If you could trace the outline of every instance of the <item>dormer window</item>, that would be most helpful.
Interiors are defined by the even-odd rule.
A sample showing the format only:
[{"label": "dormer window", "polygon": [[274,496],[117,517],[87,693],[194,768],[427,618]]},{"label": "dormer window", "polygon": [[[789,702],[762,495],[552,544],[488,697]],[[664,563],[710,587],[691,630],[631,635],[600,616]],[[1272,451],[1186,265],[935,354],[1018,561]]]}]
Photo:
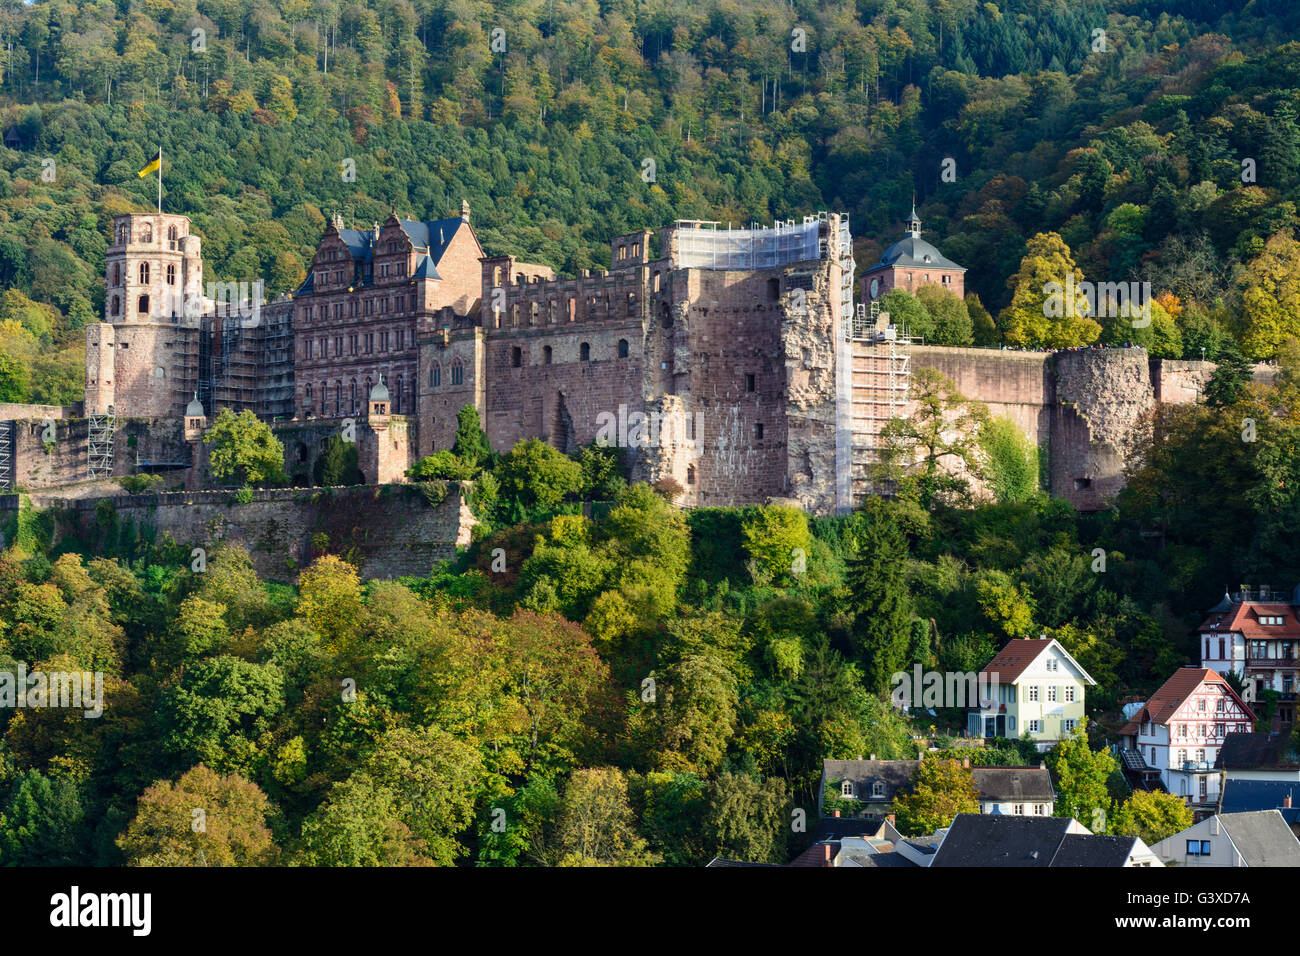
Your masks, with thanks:
[{"label": "dormer window", "polygon": [[846,780],[841,783],[841,797],[848,798],[852,798],[854,794],[853,782]]},{"label": "dormer window", "polygon": [[1274,626],[1281,626],[1284,622],[1284,618],[1280,616],[1262,616],[1258,619],[1261,625]]},{"label": "dormer window", "polygon": [[872,784],[872,793],[873,797],[883,798],[885,795],[885,788],[883,782],[877,781]]}]

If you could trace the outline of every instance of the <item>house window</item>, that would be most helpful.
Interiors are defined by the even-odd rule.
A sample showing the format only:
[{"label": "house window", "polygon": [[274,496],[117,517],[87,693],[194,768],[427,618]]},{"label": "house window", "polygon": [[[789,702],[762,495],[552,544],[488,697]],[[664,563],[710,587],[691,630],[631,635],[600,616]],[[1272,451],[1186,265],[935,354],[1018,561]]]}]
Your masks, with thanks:
[{"label": "house window", "polygon": [[1053,703],[1057,702],[1058,694],[1058,689],[1056,685],[1049,685],[1046,689],[1046,702]]},{"label": "house window", "polygon": [[1036,685],[1030,685],[1026,687],[1027,699],[1028,702],[1037,702],[1039,699],[1039,687]]},{"label": "house window", "polygon": [[1050,672],[1058,672],[1058,661],[1053,658],[1046,661],[1046,670]]},{"label": "house window", "polygon": [[1067,685],[1064,689],[1064,701],[1067,703],[1071,703],[1075,701],[1075,687],[1071,685]]},{"label": "house window", "polygon": [[853,789],[853,785],[851,781],[846,780],[842,782],[841,789],[841,797],[851,798],[854,796]]},{"label": "house window", "polygon": [[1206,856],[1211,855],[1211,841],[1205,840],[1206,841],[1188,839],[1187,842],[1187,856]]},{"label": "house window", "polygon": [[590,361],[590,344],[583,342],[580,346],[580,361]]},{"label": "house window", "polygon": [[882,798],[885,796],[885,787],[883,783],[879,781],[873,782],[872,791],[873,797]]},{"label": "house window", "polygon": [[1035,719],[1026,721],[1026,730],[1030,733],[1037,733],[1041,732],[1042,726],[1042,721]]},{"label": "house window", "polygon": [[1024,804],[1013,804],[1013,814],[1019,816],[1024,814]]},{"label": "house window", "polygon": [[1045,809],[1044,805],[1040,803],[1041,804],[1034,804],[1034,815],[1042,816],[1045,815]]},{"label": "house window", "polygon": [[1204,698],[1197,699],[1197,710],[1200,712],[1205,712],[1206,708],[1206,702]]},{"label": "house window", "polygon": [[1187,763],[1187,752],[1184,748],[1177,751],[1177,766],[1181,767]]},{"label": "house window", "polygon": [[1076,719],[1065,719],[1063,722],[1063,729],[1067,732],[1071,732],[1075,729],[1076,723]]}]

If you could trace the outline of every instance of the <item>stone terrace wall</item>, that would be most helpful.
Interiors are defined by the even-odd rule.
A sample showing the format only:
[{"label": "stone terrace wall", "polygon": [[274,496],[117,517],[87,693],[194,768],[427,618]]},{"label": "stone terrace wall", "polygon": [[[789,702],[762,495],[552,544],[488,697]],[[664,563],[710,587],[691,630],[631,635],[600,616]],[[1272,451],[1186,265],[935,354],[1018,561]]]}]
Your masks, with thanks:
[{"label": "stone terrace wall", "polygon": [[1042,445],[1048,443],[1051,426],[1050,408],[1055,400],[1055,380],[1050,373],[1052,354],[1045,352],[1022,352],[937,346],[912,346],[912,368],[933,368],[954,381],[964,396],[986,403],[991,414],[1010,417],[1035,444]]},{"label": "stone terrace wall", "polygon": [[[243,542],[260,574],[273,579],[293,579],[312,558],[311,542],[314,534],[328,535],[330,553],[346,553],[354,548],[364,578],[390,578],[405,575],[427,575],[436,562],[453,557],[457,544],[468,544],[473,520],[456,486],[449,486],[444,500],[431,502],[424,493],[443,487],[431,482],[428,486],[397,485],[256,491],[249,503],[237,504],[235,492],[184,492],[64,501],[31,495],[35,507],[62,507],[58,534],[77,537],[91,544],[98,539],[103,518],[101,503],[110,501],[117,523],[134,522],[137,530],[154,529],[160,542],[167,535],[184,547],[210,549],[223,540]],[[0,509],[17,508],[18,495],[0,497]]]}]

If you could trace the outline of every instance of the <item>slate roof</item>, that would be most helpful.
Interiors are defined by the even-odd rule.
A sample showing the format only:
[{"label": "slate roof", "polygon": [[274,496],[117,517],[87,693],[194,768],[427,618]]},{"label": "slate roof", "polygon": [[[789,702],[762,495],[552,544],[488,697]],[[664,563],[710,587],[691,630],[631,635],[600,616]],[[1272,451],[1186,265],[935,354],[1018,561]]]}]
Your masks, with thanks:
[{"label": "slate roof", "polygon": [[1266,769],[1279,767],[1294,768],[1300,765],[1294,757],[1289,755],[1290,745],[1289,739],[1281,735],[1254,733],[1228,733],[1216,759],[1215,769],[1224,770]]},{"label": "slate roof", "polygon": [[[1219,802],[1219,813],[1249,812],[1276,809],[1282,810],[1284,817],[1300,815],[1300,782],[1228,778],[1224,783]],[[1287,797],[1291,798],[1292,808],[1284,807]]]},{"label": "slate roof", "polygon": [[[412,275],[413,279],[441,279],[437,266],[457,233],[462,228],[469,229],[469,223],[458,216],[426,222],[407,220],[398,220],[400,226],[420,255]],[[348,249],[354,265],[371,261],[375,239],[373,230],[362,230],[339,228],[337,233]],[[314,270],[308,270],[307,278],[294,294],[298,296],[311,293],[314,289]]]},{"label": "slate roof", "polygon": [[1067,833],[1072,821],[1068,818],[965,814],[959,814],[943,839],[931,865],[935,867],[1115,867],[1124,865],[1136,843],[1136,838]]},{"label": "slate roof", "polygon": [[725,859],[720,857],[716,857],[704,866],[707,868],[753,867],[779,867],[780,864],[752,862]]},{"label": "slate roof", "polygon": [[1124,867],[1134,851],[1137,841],[1133,836],[1066,834],[1050,866],[1055,867]]},{"label": "slate roof", "polygon": [[1001,802],[1054,801],[1055,794],[1048,769],[1033,767],[973,767],[972,773],[982,801]]},{"label": "slate roof", "polygon": [[[897,793],[908,788],[920,764],[920,760],[823,760],[824,779],[828,782],[839,782],[850,780],[855,784],[856,796],[862,804],[891,802]],[[877,782],[884,783],[884,795],[877,797],[872,797],[872,785]]]},{"label": "slate roof", "polygon": [[1274,809],[1256,812],[1226,813],[1217,815],[1220,823],[1247,865],[1262,867],[1300,867],[1300,845],[1280,812]]},{"label": "slate roof", "polygon": [[871,267],[868,272],[887,267],[917,268],[966,272],[965,268],[948,259],[932,244],[917,236],[907,236],[886,249],[878,263]]}]

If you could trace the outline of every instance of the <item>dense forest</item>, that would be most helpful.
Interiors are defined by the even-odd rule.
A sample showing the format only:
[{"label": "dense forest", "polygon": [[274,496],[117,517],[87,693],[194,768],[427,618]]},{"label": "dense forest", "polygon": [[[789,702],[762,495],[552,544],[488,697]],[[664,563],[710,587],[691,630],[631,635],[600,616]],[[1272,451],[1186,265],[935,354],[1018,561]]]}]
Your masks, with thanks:
[{"label": "dense forest", "polygon": [[1080,274],[1094,280],[1144,280],[1172,306],[1160,352],[1212,358],[1227,344],[1267,359],[1296,327],[1297,277],[1289,257],[1300,181],[1300,47],[1283,41],[1300,27],[1300,10],[1286,0],[1075,3],[1064,0],[861,0],[857,2],[471,2],[467,0],[86,3],[7,0],[0,8],[0,111],[17,147],[0,152],[0,398],[67,402],[80,394],[80,329],[103,311],[103,254],[111,215],[153,205],[155,184],[134,175],[162,146],[166,209],[190,215],[203,238],[209,276],[266,283],[272,294],[294,289],[332,212],[363,225],[396,211],[422,219],[447,215],[468,198],[485,247],[572,269],[608,265],[608,236],[689,217],[744,224],[832,209],[850,212],[860,265],[870,265],[895,237],[914,193],[929,237],[966,268],[978,344],[1061,344],[1015,327],[1012,281],[1035,237],[1054,236]]}]

